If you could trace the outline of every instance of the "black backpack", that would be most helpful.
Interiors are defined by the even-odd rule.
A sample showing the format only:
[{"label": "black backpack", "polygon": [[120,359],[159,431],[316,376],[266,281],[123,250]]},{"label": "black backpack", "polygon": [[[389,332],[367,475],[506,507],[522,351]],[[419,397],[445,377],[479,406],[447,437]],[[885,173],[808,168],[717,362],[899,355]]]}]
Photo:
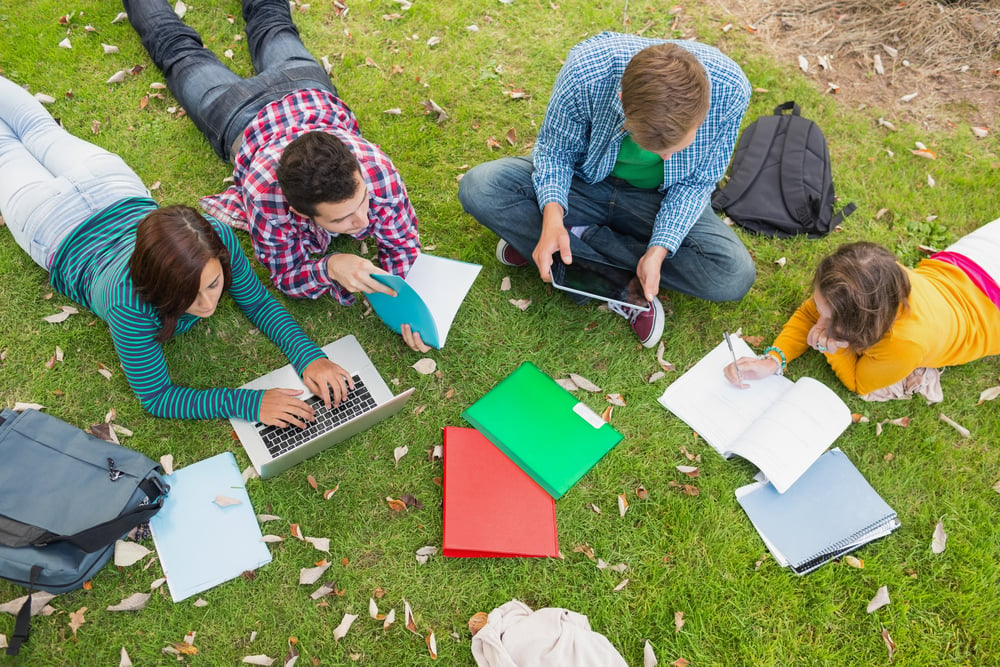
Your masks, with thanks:
[{"label": "black backpack", "polygon": [[115,541],[141,523],[148,521],[161,507],[168,488],[162,477],[160,466],[141,453],[98,438],[52,416],[30,409],[19,413],[6,409],[0,411],[0,577],[28,588],[30,593],[16,618],[14,632],[6,653],[16,656],[22,642],[27,641],[32,591],[39,589],[58,594],[79,588],[112,558]]},{"label": "black backpack", "polygon": [[811,237],[820,237],[827,234],[856,209],[853,203],[847,204],[837,215],[833,214],[834,190],[829,152],[825,138],[818,125],[800,115],[800,108],[792,100],[775,107],[773,115],[761,117],[745,128],[736,147],[725,186],[716,188],[711,201],[715,211],[722,211],[737,224],[753,232],[781,237],[805,234]]}]

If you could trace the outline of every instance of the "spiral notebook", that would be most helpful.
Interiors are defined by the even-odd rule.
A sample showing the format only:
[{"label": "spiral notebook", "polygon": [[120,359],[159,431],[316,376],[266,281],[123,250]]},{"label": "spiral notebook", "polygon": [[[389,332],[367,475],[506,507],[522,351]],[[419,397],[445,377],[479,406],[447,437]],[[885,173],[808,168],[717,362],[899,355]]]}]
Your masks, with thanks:
[{"label": "spiral notebook", "polygon": [[771,483],[762,481],[738,488],[735,495],[777,562],[801,575],[812,571],[829,561],[844,555],[890,533],[901,525],[895,512],[878,494],[839,448],[826,451],[785,493],[779,493]]}]

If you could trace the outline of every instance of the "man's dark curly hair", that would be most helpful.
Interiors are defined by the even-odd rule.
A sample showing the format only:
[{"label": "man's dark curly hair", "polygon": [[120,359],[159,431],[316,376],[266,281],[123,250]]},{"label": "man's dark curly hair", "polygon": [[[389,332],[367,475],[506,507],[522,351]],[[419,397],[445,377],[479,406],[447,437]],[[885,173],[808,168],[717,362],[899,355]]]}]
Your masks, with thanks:
[{"label": "man's dark curly hair", "polygon": [[356,193],[360,167],[357,160],[345,144],[334,136],[325,132],[313,131],[302,135],[287,145],[282,153],[276,173],[278,183],[288,203],[300,214],[311,217],[317,214],[316,206],[321,203],[337,203],[351,199]]}]

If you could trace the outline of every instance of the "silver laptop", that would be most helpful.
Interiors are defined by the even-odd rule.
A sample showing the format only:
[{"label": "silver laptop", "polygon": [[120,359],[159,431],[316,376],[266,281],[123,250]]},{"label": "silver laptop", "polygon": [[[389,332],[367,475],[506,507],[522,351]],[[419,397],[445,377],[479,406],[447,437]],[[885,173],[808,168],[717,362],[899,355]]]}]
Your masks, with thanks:
[{"label": "silver laptop", "polygon": [[234,418],[229,419],[251,462],[262,478],[273,476],[337,443],[341,442],[400,411],[414,390],[410,388],[395,397],[354,336],[348,335],[322,347],[324,353],[333,361],[352,374],[356,386],[336,408],[326,409],[321,397],[313,395],[304,385],[290,363],[240,387],[246,389],[297,388],[303,392],[299,397],[311,404],[316,412],[316,420],[304,429],[294,426],[281,428]]}]

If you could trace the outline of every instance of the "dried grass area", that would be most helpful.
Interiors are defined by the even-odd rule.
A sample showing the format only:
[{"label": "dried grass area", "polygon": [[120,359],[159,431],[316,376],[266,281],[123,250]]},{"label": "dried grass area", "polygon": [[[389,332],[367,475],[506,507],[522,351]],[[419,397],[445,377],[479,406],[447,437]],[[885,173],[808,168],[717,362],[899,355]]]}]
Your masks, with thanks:
[{"label": "dried grass area", "polygon": [[799,67],[799,55],[809,64],[807,73],[819,86],[855,107],[878,106],[898,120],[908,120],[934,128],[961,121],[989,127],[992,132],[1000,132],[1000,3],[993,0],[955,2],[862,0],[811,2],[804,0],[717,0],[718,6],[752,28],[763,45],[781,59]]}]

